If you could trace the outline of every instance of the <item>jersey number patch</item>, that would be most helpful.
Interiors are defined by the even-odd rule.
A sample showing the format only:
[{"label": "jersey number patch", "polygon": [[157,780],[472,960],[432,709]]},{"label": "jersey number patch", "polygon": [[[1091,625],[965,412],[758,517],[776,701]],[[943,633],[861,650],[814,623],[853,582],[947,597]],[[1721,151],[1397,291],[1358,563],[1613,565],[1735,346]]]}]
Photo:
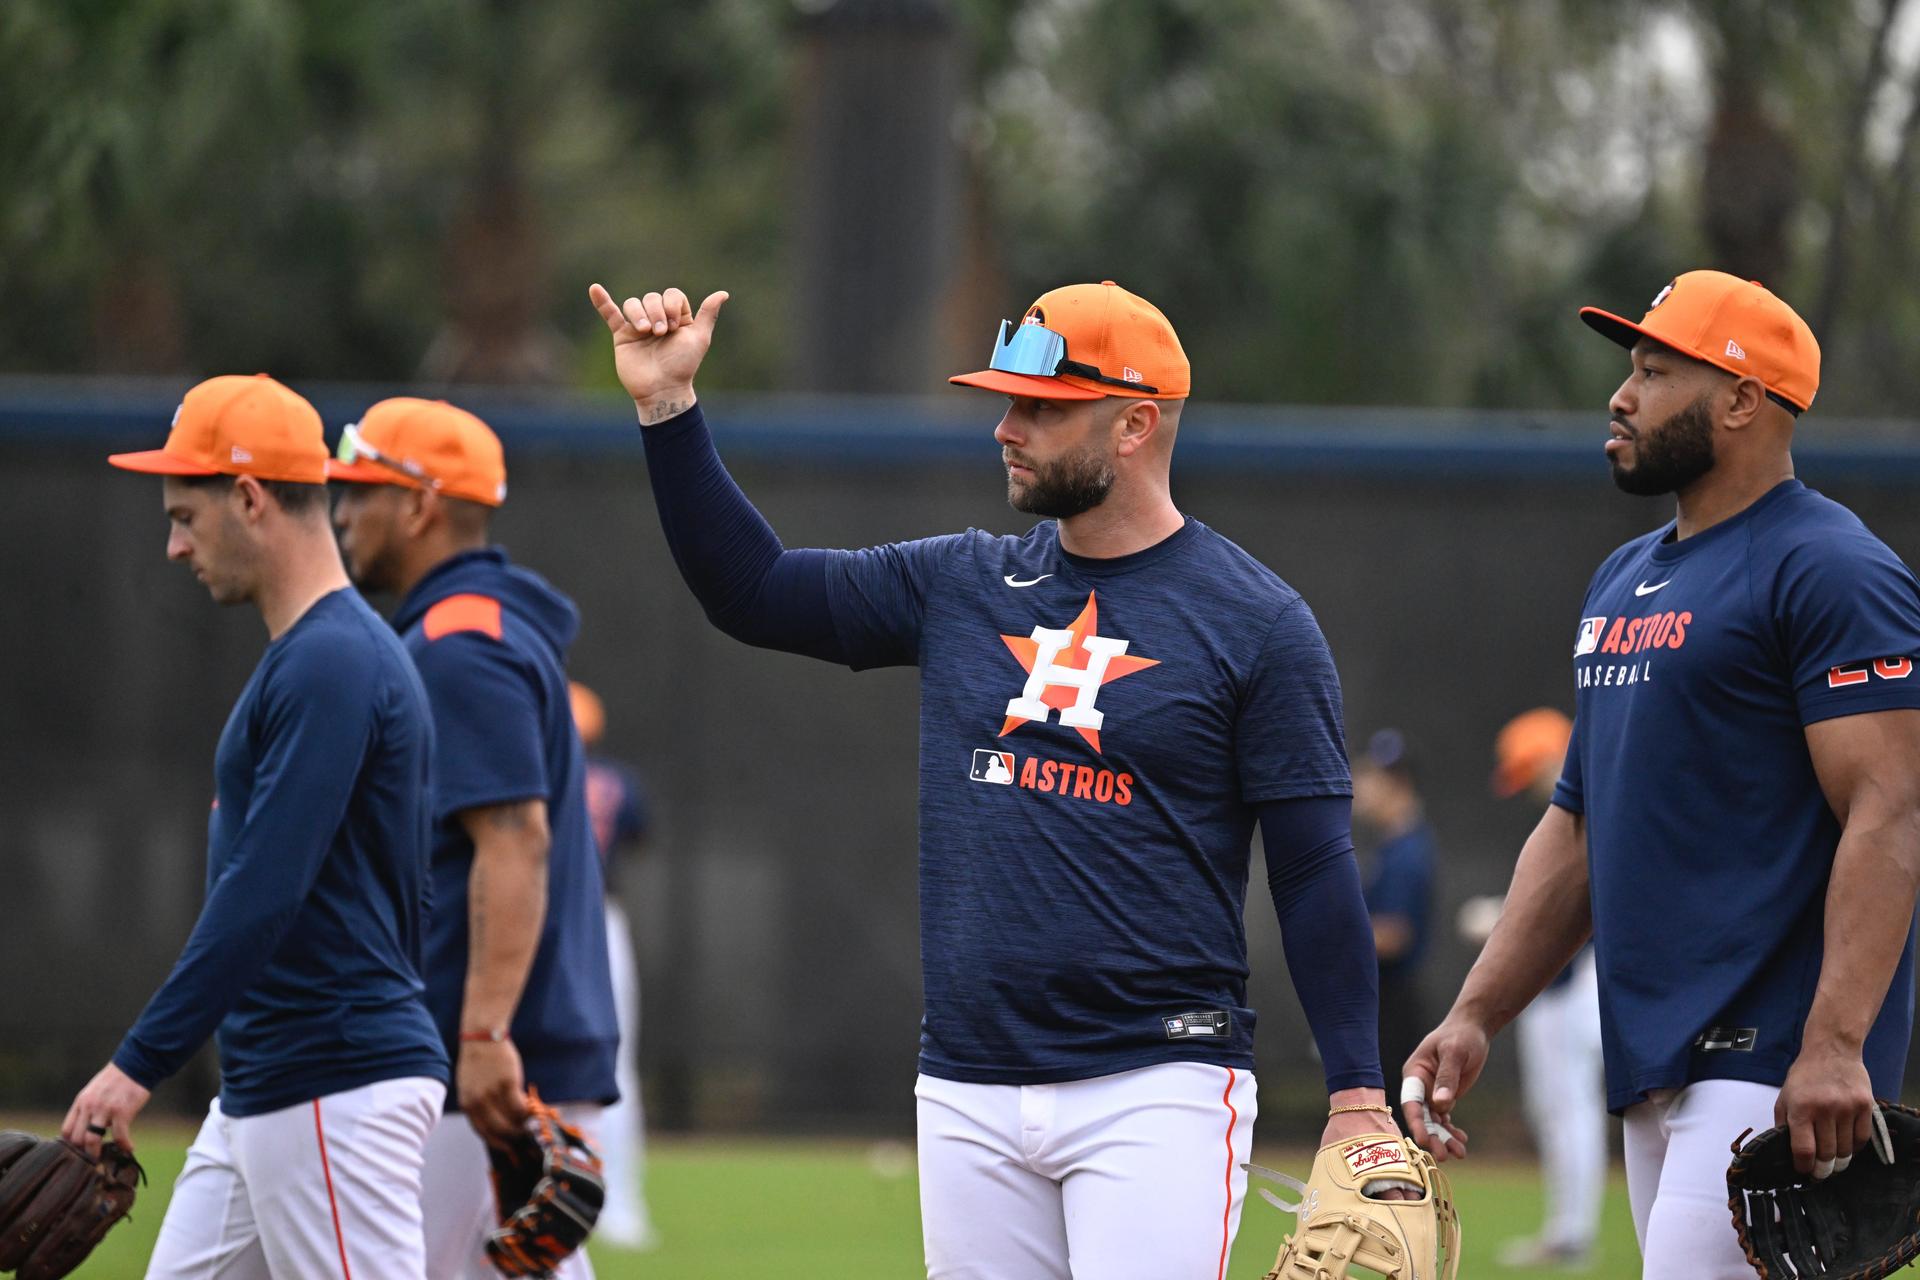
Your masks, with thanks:
[{"label": "jersey number patch", "polygon": [[1829,688],[1842,688],[1866,683],[1875,676],[1885,680],[1900,680],[1910,676],[1914,668],[1913,660],[1906,657],[1877,659],[1870,664],[1860,664],[1837,666],[1830,669],[1827,679]]}]

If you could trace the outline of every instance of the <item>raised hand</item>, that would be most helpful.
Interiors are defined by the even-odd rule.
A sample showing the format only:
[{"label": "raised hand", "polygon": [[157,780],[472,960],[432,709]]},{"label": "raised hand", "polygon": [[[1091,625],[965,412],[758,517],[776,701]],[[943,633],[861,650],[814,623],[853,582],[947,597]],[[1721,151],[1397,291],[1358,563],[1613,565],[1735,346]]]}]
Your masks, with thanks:
[{"label": "raised hand", "polygon": [[642,425],[653,425],[686,411],[695,401],[692,381],[709,349],[718,315],[730,295],[723,291],[711,293],[694,313],[687,295],[677,287],[632,298],[617,306],[608,290],[596,282],[590,287],[589,298],[611,332],[617,375],[636,404]]}]

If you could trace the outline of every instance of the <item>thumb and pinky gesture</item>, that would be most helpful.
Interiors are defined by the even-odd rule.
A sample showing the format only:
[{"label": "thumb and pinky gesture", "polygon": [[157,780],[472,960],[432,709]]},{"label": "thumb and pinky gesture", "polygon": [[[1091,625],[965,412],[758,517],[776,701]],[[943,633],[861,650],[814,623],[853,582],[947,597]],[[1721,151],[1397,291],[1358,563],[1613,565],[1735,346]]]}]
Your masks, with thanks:
[{"label": "thumb and pinky gesture", "polygon": [[604,320],[617,343],[667,338],[680,329],[690,327],[700,331],[702,337],[710,337],[721,310],[730,295],[723,290],[707,295],[696,314],[687,294],[677,287],[628,299],[617,305],[610,292],[597,282],[589,288],[589,299]]},{"label": "thumb and pinky gesture", "polygon": [[709,294],[695,313],[686,294],[677,287],[616,303],[608,290],[598,283],[591,285],[588,298],[609,328],[618,379],[640,407],[643,425],[685,411],[693,402],[693,381],[710,346],[718,316],[729,295],[723,291]]}]

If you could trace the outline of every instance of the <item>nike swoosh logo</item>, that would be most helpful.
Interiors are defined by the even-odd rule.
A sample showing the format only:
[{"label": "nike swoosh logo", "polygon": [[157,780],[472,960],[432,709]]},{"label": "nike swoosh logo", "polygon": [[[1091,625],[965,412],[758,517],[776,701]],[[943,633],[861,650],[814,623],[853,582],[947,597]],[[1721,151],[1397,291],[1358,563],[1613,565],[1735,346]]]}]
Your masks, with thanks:
[{"label": "nike swoosh logo", "polygon": [[1671,579],[1661,583],[1650,586],[1643,582],[1636,587],[1635,596],[1642,597],[1651,594],[1670,584]]},{"label": "nike swoosh logo", "polygon": [[1003,580],[1008,587],[1021,588],[1033,586],[1042,581],[1053,576],[1053,574],[1045,574],[1026,581],[1019,581],[1012,575],[1004,575]]}]

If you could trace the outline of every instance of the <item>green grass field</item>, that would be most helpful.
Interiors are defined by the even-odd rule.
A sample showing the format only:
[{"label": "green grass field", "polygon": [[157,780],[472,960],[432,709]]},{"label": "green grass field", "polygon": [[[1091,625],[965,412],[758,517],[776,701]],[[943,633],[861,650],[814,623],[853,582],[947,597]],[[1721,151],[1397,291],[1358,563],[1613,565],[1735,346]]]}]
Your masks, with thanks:
[{"label": "green grass field", "polygon": [[[649,1199],[662,1243],[643,1255],[595,1248],[596,1271],[605,1280],[739,1280],[744,1276],[776,1275],[786,1280],[905,1280],[923,1276],[911,1148],[895,1144],[721,1140],[660,1140],[649,1146]],[[1498,1242],[1533,1230],[1541,1213],[1538,1181],[1523,1163],[1469,1163],[1450,1167],[1465,1229],[1461,1275],[1469,1280],[1564,1274],[1500,1270],[1492,1261]],[[92,1280],[137,1280],[164,1211],[166,1194],[184,1158],[187,1132],[144,1125],[140,1151],[152,1180],[131,1221],[116,1228],[79,1274]],[[1255,1197],[1249,1201],[1229,1273],[1235,1280],[1260,1280],[1293,1220]],[[1623,1183],[1616,1177],[1608,1199],[1601,1261],[1584,1275],[1600,1280],[1629,1280],[1640,1275]],[[1260,1151],[1258,1162],[1303,1173],[1309,1161],[1304,1153]]]}]

